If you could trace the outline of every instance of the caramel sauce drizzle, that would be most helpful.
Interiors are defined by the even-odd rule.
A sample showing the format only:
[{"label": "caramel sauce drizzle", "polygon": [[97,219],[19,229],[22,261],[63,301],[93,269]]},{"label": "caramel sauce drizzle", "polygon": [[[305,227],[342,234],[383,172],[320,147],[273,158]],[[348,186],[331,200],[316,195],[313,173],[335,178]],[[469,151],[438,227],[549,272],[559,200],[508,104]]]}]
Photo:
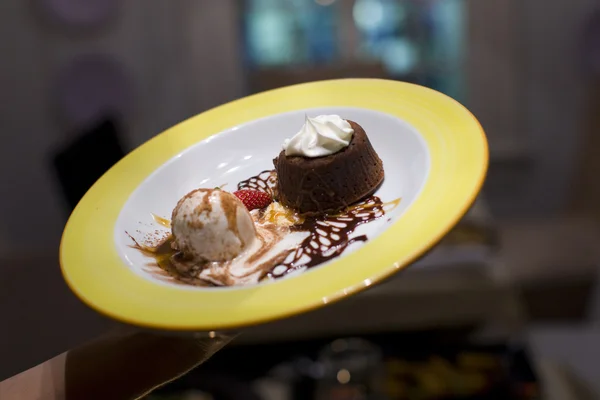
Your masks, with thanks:
[{"label": "caramel sauce drizzle", "polygon": [[170,229],[171,225],[171,221],[165,218],[164,218],[152,213],[152,217],[155,222],[160,225],[166,228]]}]

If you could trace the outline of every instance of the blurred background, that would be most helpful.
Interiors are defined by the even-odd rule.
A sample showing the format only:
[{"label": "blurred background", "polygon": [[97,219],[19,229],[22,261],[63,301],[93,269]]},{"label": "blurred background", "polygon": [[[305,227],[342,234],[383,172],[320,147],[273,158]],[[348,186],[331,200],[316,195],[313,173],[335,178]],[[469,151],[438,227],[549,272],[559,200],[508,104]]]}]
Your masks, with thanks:
[{"label": "blurred background", "polygon": [[[600,374],[600,289],[596,289],[600,255],[600,182],[595,173],[600,170],[600,3],[596,0],[180,0],[174,1],[142,0],[3,0],[0,4],[2,55],[0,63],[0,166],[1,207],[0,244],[0,380],[103,333],[111,324],[80,304],[61,281],[57,258],[60,236],[69,213],[92,183],[127,152],[174,124],[210,108],[245,95],[296,83],[344,77],[374,77],[407,81],[438,89],[466,105],[479,119],[489,137],[491,162],[485,189],[470,213],[439,247],[410,270],[372,290],[324,310],[247,331],[231,348],[152,398],[227,399],[450,399],[459,398],[596,399]],[[264,360],[261,366],[227,361],[260,355]],[[221,382],[219,388],[203,386],[207,381]],[[241,388],[227,394],[221,387]]]}]

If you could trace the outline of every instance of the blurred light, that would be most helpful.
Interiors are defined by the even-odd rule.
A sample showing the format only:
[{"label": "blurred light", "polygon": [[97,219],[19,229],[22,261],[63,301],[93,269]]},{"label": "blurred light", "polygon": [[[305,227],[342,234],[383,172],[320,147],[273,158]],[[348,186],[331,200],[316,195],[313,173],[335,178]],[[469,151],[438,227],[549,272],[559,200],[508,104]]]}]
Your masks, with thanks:
[{"label": "blurred light", "polygon": [[436,2],[430,13],[435,28],[434,33],[434,44],[432,50],[434,57],[439,61],[457,67],[463,57],[463,51],[465,39],[465,3],[461,0],[447,0],[443,2]]},{"label": "blurred light", "polygon": [[349,371],[345,369],[342,369],[338,371],[337,375],[337,379],[339,383],[343,384],[347,384],[351,379],[351,375]]},{"label": "blurred light", "polygon": [[405,21],[406,17],[406,12],[403,4],[397,2],[392,0],[357,0],[354,5],[353,10],[353,17],[358,29],[369,32],[383,30],[388,31],[392,31]]},{"label": "blurred light", "polygon": [[382,3],[377,0],[357,0],[354,5],[353,10],[353,18],[358,28],[367,31],[374,30],[378,28],[384,17],[384,8]]},{"label": "blurred light", "polygon": [[294,58],[293,49],[293,36],[291,18],[289,15],[276,9],[262,11],[251,15],[248,22],[248,32],[253,56],[260,64],[267,65],[276,65],[285,63]]},{"label": "blurred light", "polygon": [[315,0],[315,3],[322,6],[328,6],[334,3],[337,0]]},{"label": "blurred light", "polygon": [[389,40],[384,43],[382,51],[382,61],[386,69],[392,73],[397,74],[405,74],[411,72],[416,66],[418,62],[418,53],[415,45],[410,40],[399,38],[395,38]]},{"label": "blurred light", "polygon": [[216,332],[214,331],[210,331],[208,335],[209,335],[209,338],[215,338],[216,336]]}]

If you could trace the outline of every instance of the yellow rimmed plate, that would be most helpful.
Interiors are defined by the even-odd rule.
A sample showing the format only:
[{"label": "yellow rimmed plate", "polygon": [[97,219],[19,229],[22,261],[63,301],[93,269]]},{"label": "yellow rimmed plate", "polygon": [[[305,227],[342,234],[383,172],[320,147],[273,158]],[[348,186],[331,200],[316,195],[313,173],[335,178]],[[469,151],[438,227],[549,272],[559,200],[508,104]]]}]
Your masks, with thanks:
[{"label": "yellow rimmed plate", "polygon": [[[370,79],[344,79],[296,85],[243,98],[200,114],[162,133],[130,153],[97,181],[74,210],[64,230],[60,252],[61,268],[66,281],[78,297],[95,310],[117,320],[139,326],[164,330],[195,331],[231,329],[287,317],[322,306],[357,292],[401,270],[437,243],[462,217],[474,200],[483,183],[488,163],[487,143],[482,128],[471,113],[451,98],[430,89],[402,82]],[[131,247],[130,234],[143,241],[143,236],[163,229],[151,214],[168,217],[178,198],[194,188],[227,185],[224,189],[233,190],[236,183],[272,167],[272,160],[280,150],[282,140],[296,133],[304,121],[304,115],[333,114],[361,123],[384,163],[386,175],[385,182],[376,194],[385,202],[401,199],[399,206],[382,218],[366,225],[357,233],[369,236],[367,244],[358,243],[334,260],[292,277],[245,287],[225,288],[200,288],[174,284],[155,277],[148,267],[153,262]]]}]

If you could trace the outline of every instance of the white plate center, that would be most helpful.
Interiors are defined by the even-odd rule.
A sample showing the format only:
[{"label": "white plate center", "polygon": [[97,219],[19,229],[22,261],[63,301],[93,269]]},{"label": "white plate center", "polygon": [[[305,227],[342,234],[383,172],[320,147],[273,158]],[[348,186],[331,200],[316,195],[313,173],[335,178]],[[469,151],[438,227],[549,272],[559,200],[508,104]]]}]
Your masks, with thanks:
[{"label": "white plate center", "polygon": [[[373,146],[384,163],[385,181],[376,194],[384,203],[401,198],[400,205],[378,220],[360,226],[351,236],[366,235],[370,241],[396,221],[418,196],[428,176],[430,157],[426,144],[417,131],[409,124],[393,116],[372,110],[344,107],[307,109],[272,116],[231,128],[193,145],[164,164],[146,179],[132,194],[122,209],[115,225],[114,240],[119,254],[126,265],[142,276],[159,284],[176,284],[156,274],[155,261],[131,246],[133,242],[129,235],[142,243],[148,235],[152,237],[168,234],[168,230],[154,220],[153,214],[168,219],[178,200],[187,193],[198,188],[212,188],[224,185],[223,190],[232,191],[237,190],[237,183],[263,171],[273,169],[273,160],[281,150],[282,141],[296,134],[304,122],[306,115],[336,114],[356,122],[364,128]],[[178,285],[183,290],[224,290],[221,288],[207,288]],[[341,258],[365,244],[355,243],[348,247]],[[315,268],[326,268],[327,262]]]}]

